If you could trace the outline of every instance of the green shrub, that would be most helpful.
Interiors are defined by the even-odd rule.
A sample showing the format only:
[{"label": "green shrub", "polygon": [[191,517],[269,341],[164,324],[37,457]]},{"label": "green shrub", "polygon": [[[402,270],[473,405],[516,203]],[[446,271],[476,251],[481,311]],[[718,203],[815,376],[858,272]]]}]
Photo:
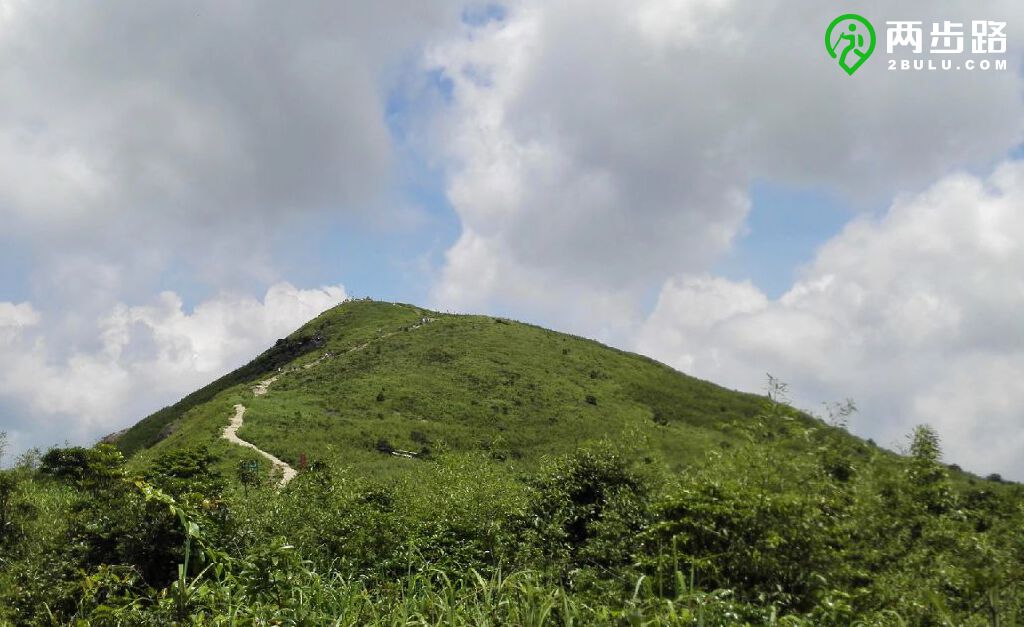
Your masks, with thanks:
[{"label": "green shrub", "polygon": [[574,578],[580,569],[597,570],[597,574],[629,565],[637,548],[636,539],[649,523],[650,486],[638,475],[631,471],[626,461],[608,447],[598,447],[561,458],[546,469],[534,484],[534,491],[527,508],[528,525],[524,539],[525,546],[536,545],[540,558],[563,577],[566,584],[574,585]]},{"label": "green shrub", "polygon": [[75,447],[65,448],[52,448],[44,454],[41,460],[41,473],[86,487],[95,489],[104,487],[116,481],[124,476],[124,458],[116,447],[106,444],[99,444],[92,448]]}]

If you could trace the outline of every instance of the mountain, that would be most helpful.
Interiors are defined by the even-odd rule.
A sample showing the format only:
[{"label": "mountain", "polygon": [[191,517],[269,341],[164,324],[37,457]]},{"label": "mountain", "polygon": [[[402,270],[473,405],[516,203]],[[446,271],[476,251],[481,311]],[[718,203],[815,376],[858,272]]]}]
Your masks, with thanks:
[{"label": "mountain", "polygon": [[[532,467],[545,456],[558,455],[604,439],[641,445],[644,455],[659,458],[675,469],[702,459],[708,451],[736,444],[764,404],[764,397],[732,391],[686,375],[646,357],[610,348],[597,342],[501,318],[440,313],[405,304],[359,300],[346,302],[320,315],[247,364],[114,437],[121,451],[144,462],[168,450],[204,445],[228,461],[253,454],[220,437],[239,404],[245,408],[239,437],[296,468],[303,459],[343,463],[371,476],[410,467],[395,452],[426,460],[452,452],[484,451],[496,462]],[[796,412],[790,420],[820,427],[820,437],[850,437]]]},{"label": "mountain", "polygon": [[939,436],[925,425],[914,429],[905,454],[889,452],[785,404],[783,386],[771,381],[767,397],[736,392],[684,375],[660,363],[584,339],[500,318],[444,314],[409,305],[360,300],[327,311],[237,370],[108,439],[118,446],[55,448],[0,473],[0,624],[581,625],[1014,625],[1024,613],[1024,485],[978,478],[943,464]]}]

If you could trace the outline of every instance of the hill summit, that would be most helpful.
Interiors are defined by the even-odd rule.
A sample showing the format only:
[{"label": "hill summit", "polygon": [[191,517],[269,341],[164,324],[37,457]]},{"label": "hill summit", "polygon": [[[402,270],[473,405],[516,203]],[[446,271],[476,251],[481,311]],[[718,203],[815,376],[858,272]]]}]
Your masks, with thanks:
[{"label": "hill summit", "polygon": [[1024,489],[1019,485],[969,476],[942,464],[939,437],[925,425],[914,430],[904,455],[886,451],[786,405],[779,383],[765,397],[736,392],[689,377],[652,360],[591,341],[502,318],[443,314],[414,306],[361,300],[328,310],[245,365],[113,438],[118,446],[55,448],[0,476],[0,624],[570,625],[1012,625],[1024,615]]},{"label": "hill summit", "polygon": [[594,341],[496,317],[445,314],[406,304],[353,300],[324,312],[247,364],[170,407],[157,412],[115,438],[121,451],[145,459],[167,450],[204,444],[230,459],[248,453],[220,437],[240,404],[246,409],[237,436],[294,467],[313,459],[339,461],[369,473],[386,472],[400,463],[394,457],[429,459],[453,451],[483,451],[495,461],[533,465],[546,455],[564,453],[603,439],[644,443],[647,456],[660,457],[673,467],[685,466],[711,449],[731,445],[763,404],[765,398],[736,392],[684,375],[654,360],[608,347]]}]

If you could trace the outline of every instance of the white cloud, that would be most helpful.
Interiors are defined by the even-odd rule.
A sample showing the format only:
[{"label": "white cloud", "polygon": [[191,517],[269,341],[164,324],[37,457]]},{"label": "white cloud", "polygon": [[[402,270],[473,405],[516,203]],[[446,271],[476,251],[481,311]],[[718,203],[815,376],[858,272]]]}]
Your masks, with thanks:
[{"label": "white cloud", "polygon": [[[440,68],[453,84],[452,103],[437,129],[452,204],[462,223],[462,236],[450,249],[432,297],[443,308],[500,310],[639,349],[704,377],[746,389],[760,390],[767,370],[792,382],[804,403],[855,396],[864,409],[860,431],[890,444],[918,421],[929,421],[948,433],[949,457],[979,470],[1024,472],[1005,441],[996,447],[985,433],[1021,433],[1020,392],[1011,382],[1024,361],[1024,330],[1012,313],[1022,311],[1021,278],[1020,166],[1009,164],[984,181],[956,171],[990,172],[1021,141],[1024,117],[1019,53],[1008,55],[1010,70],[983,72],[888,72],[883,48],[852,78],[826,57],[821,35],[838,10],[813,0],[742,3],[737,0],[521,1],[511,3],[506,21],[467,29],[461,38],[433,48],[426,66]],[[754,285],[709,275],[743,229],[755,181],[825,190],[858,210],[896,200],[883,220],[859,217],[827,244],[786,296],[772,301]],[[879,0],[857,6],[883,36],[885,19],[1024,21],[1024,5],[1016,1],[923,3],[893,5]],[[650,294],[660,294],[652,314],[644,313]]]},{"label": "white cloud", "polygon": [[789,381],[804,406],[851,396],[860,401],[861,413],[854,430],[889,445],[922,421],[936,426],[944,437],[949,460],[979,472],[998,472],[1024,479],[1024,464],[1018,455],[1024,442],[1024,328],[1019,315],[1024,305],[1024,162],[1008,162],[987,179],[960,174],[946,177],[919,195],[898,199],[881,219],[858,218],[822,247],[800,281],[779,299],[770,300],[752,285],[715,278],[678,278],[666,282],[656,307],[638,335],[638,349],[699,376],[744,389],[760,389],[766,371]]},{"label": "white cloud", "polygon": [[65,438],[82,443],[132,423],[166,403],[172,402],[245,362],[315,316],[346,299],[345,289],[339,285],[303,291],[283,282],[270,287],[262,300],[226,293],[201,303],[188,313],[176,293],[164,292],[151,305],[120,305],[94,323],[95,344],[91,351],[65,349],[51,340],[50,325],[60,328],[61,319],[44,321],[30,304],[0,303],[0,356],[6,367],[0,383],[0,402],[25,415],[6,424],[20,446],[54,444]]},{"label": "white cloud", "polygon": [[[432,298],[441,308],[505,311],[625,345],[634,337],[643,350],[712,379],[755,390],[767,369],[787,379],[810,401],[853,395],[862,401],[866,431],[888,441],[922,418],[953,434],[951,455],[969,463],[1005,465],[1012,438],[984,439],[980,415],[995,433],[1018,433],[1021,392],[1020,266],[1019,167],[1006,165],[988,180],[946,175],[959,168],[986,172],[1022,139],[1022,80],[1016,52],[1006,72],[887,72],[881,53],[851,79],[825,57],[821,32],[838,11],[813,0],[742,3],[737,0],[515,0],[502,20],[459,27],[459,2],[327,3],[283,11],[276,3],[224,4],[196,8],[174,3],[116,3],[75,8],[52,2],[0,1],[0,213],[5,241],[19,239],[32,255],[31,304],[0,303],[0,407],[24,408],[36,423],[18,423],[18,443],[55,433],[82,438],[130,421],[238,364],[344,292],[273,286],[262,301],[222,294],[187,312],[173,293],[143,302],[168,270],[209,285],[269,284],[279,277],[263,253],[305,216],[380,207],[396,188],[385,91],[403,62],[429,44],[423,68],[440,69],[453,85],[450,104],[430,132],[463,233],[448,253]],[[753,180],[826,189],[857,208],[899,197],[883,220],[860,218],[826,246],[786,296],[771,300],[753,285],[707,275],[744,227]],[[870,0],[857,8],[872,21],[996,18],[1024,24],[1024,5],[1016,0],[971,1],[901,4]],[[646,300],[660,294],[652,315],[646,316]]]},{"label": "white cloud", "polygon": [[32,289],[44,292],[47,279],[71,259],[85,258],[137,279],[144,289],[117,288],[116,298],[148,298],[161,273],[171,266],[183,267],[189,278],[213,287],[265,285],[280,278],[269,259],[311,221],[337,216],[392,225],[409,213],[396,186],[396,149],[388,125],[388,99],[407,65],[429,41],[458,28],[461,1],[383,0],[371,3],[307,2],[285,9],[270,1],[216,3],[200,7],[177,2],[72,4],[51,0],[5,0],[0,11],[0,202],[0,246],[13,239],[31,254]]},{"label": "white cloud", "polygon": [[389,166],[391,145],[381,104],[388,70],[432,37],[459,23],[457,2],[422,3],[390,0],[369,5],[309,3],[286,12],[274,3],[217,4],[198,9],[174,3],[116,3],[73,7],[46,1],[7,4],[0,47],[0,75],[6,91],[0,106],[0,187],[5,210],[29,222],[63,222],[75,228],[143,212],[151,219],[178,217],[207,221],[338,207],[376,191]]},{"label": "white cloud", "polygon": [[[286,8],[269,1],[191,5],[175,2],[114,2],[73,6],[52,0],[0,0],[0,262],[13,265],[13,285],[0,284],[0,300],[29,300],[31,304],[0,303],[0,428],[9,430],[20,447],[68,438],[79,442],[131,422],[251,358],[271,342],[343,296],[339,288],[303,291],[278,283],[260,301],[235,295],[234,290],[252,294],[282,279],[282,269],[309,260],[310,222],[371,220],[391,228],[411,212],[405,204],[394,210],[397,151],[388,124],[390,91],[405,80],[404,69],[428,41],[459,27],[460,1],[383,0],[372,3],[309,2]],[[226,292],[185,312],[181,303],[209,290]],[[182,295],[153,296],[163,286],[174,286]]]},{"label": "white cloud", "polygon": [[[463,309],[494,307],[535,315],[563,308],[595,311],[590,321],[575,314],[546,319],[590,333],[620,311],[633,320],[638,313],[620,305],[607,310],[599,303],[640,300],[671,275],[707,272],[742,230],[749,205],[746,191],[754,180],[833,188],[853,203],[876,202],[919,188],[960,166],[987,168],[1020,141],[1022,128],[1021,79],[1014,57],[1007,72],[889,73],[881,54],[851,79],[826,57],[821,38],[836,9],[815,1],[742,3],[735,0],[647,0],[627,3],[610,0],[553,2],[526,0],[510,3],[507,20],[467,29],[462,38],[434,47],[425,62],[453,81],[452,105],[437,130],[448,177],[448,196],[462,223],[462,238],[451,248],[433,298],[439,305]],[[977,19],[977,3],[964,1],[942,4],[916,3],[914,19]],[[1024,4],[1007,0],[985,5],[986,14],[1024,22]],[[892,4],[876,1],[857,8],[878,22],[893,18]]]},{"label": "white cloud", "polygon": [[0,302],[0,346],[13,342],[25,329],[38,325],[40,321],[40,316],[30,303],[23,303],[17,304],[4,302]]}]

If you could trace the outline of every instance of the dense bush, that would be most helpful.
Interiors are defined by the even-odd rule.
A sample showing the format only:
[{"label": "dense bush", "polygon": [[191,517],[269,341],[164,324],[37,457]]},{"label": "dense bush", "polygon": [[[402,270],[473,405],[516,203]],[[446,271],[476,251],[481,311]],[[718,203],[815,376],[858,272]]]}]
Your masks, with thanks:
[{"label": "dense bush", "polygon": [[538,553],[535,559],[540,560],[553,572],[559,574],[566,585],[574,588],[581,574],[602,579],[604,574],[628,567],[639,547],[636,541],[649,522],[650,487],[643,478],[630,469],[626,461],[610,447],[604,446],[555,461],[534,483],[527,511],[529,525],[524,529],[525,546],[537,547]]},{"label": "dense bush", "polygon": [[109,486],[122,476],[124,460],[120,452],[111,445],[101,444],[91,448],[76,447],[51,449],[41,458],[41,473],[93,489],[97,489]]},{"label": "dense bush", "polygon": [[[602,444],[548,460],[538,472],[514,473],[486,455],[448,455],[420,465],[414,479],[377,481],[316,461],[282,492],[267,482],[243,489],[216,475],[217,457],[207,449],[182,449],[152,460],[144,477],[132,477],[112,449],[55,449],[44,454],[39,467],[0,472],[0,620],[28,624],[268,624],[705,624],[878,625],[1015,624],[1024,613],[1024,524],[1020,485],[956,482],[942,463],[938,438],[926,427],[914,431],[906,458],[860,458],[844,444],[799,424],[767,430],[768,420],[751,422],[746,443],[713,454],[700,466],[675,474],[633,450]],[[786,440],[819,439],[818,455],[787,454]],[[836,458],[856,460],[855,472],[836,474]],[[784,421],[785,407],[767,409]]]}]

